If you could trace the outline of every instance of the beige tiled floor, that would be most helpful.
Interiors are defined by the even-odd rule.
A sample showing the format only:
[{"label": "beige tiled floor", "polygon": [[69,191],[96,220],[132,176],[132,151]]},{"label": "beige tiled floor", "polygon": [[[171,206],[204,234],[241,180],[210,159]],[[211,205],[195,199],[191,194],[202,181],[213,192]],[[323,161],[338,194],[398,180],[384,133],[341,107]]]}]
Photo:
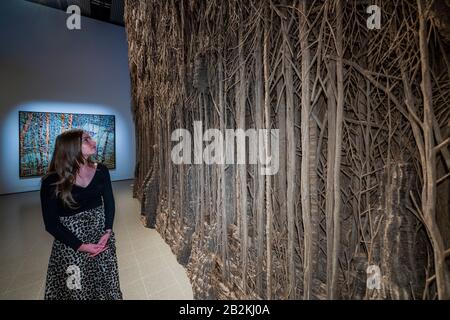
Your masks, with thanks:
[{"label": "beige tiled floor", "polygon": [[[117,240],[117,250],[121,288],[125,299],[193,299],[192,289],[184,269],[176,260],[169,247],[154,229],[143,228],[139,220],[139,202],[132,197],[132,180],[113,182],[116,205],[116,215],[114,229]],[[45,232],[41,215],[39,192],[29,192],[16,194],[0,196],[0,299],[43,299],[46,271],[53,238]]]}]

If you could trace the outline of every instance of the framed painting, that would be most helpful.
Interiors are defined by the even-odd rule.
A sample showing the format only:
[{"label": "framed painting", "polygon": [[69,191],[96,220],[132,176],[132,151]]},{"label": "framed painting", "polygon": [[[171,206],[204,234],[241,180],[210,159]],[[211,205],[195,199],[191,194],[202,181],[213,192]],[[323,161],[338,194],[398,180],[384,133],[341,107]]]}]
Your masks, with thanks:
[{"label": "framed painting", "polygon": [[76,128],[86,130],[97,143],[97,154],[93,157],[98,161],[106,165],[109,169],[115,169],[116,164],[115,145],[115,115],[84,114],[26,111],[19,111],[19,164],[20,178],[43,176],[47,171],[53,153],[55,141],[57,136],[64,131]]}]

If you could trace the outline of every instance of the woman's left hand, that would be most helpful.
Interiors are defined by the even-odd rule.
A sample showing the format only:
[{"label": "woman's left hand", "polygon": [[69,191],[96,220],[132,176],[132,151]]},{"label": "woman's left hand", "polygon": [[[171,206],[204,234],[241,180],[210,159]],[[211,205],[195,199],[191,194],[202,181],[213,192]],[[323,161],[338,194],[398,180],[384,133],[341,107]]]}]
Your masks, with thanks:
[{"label": "woman's left hand", "polygon": [[111,231],[109,228],[108,230],[106,230],[105,234],[101,237],[98,243],[99,245],[106,246],[107,243],[110,237]]},{"label": "woman's left hand", "polygon": [[88,256],[93,257],[94,257],[100,253],[104,251],[108,248],[106,245],[110,237],[111,231],[113,230],[109,229],[105,231],[105,233],[100,239],[98,243],[100,246],[104,247],[101,251],[95,254],[91,254]]}]

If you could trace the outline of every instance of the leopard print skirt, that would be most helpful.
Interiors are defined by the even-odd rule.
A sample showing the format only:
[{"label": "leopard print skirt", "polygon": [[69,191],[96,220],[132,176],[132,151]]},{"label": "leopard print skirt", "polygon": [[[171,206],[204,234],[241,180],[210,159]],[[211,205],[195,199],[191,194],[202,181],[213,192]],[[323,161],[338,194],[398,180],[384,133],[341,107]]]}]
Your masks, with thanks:
[{"label": "leopard print skirt", "polygon": [[[122,300],[122,293],[120,289],[118,267],[115,242],[115,234],[112,232],[107,244],[108,248],[98,255],[92,258],[86,253],[73,250],[72,248],[55,239],[53,245],[49,261],[46,282],[44,300]],[[97,243],[103,234],[105,217],[103,204],[101,206],[78,213],[74,215],[60,218],[61,223],[78,237],[83,243]]]}]

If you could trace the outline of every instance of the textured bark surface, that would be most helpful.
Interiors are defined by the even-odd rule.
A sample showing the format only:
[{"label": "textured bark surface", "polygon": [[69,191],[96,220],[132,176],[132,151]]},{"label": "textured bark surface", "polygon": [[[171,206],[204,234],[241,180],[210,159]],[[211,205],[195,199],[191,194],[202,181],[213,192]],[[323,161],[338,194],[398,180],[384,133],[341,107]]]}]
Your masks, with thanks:
[{"label": "textured bark surface", "polygon": [[141,215],[142,223],[147,227],[151,228],[155,228],[156,224],[157,209],[159,202],[159,166],[158,161],[154,161],[152,166],[144,180],[142,189],[143,191],[141,202]]},{"label": "textured bark surface", "polygon": [[[143,223],[158,230],[187,271],[197,299],[447,299],[449,290],[450,205],[449,200],[450,173],[449,127],[450,69],[447,4],[429,8],[424,1],[381,0],[381,30],[367,28],[367,5],[365,1],[247,0],[173,1],[127,0],[125,4],[125,25],[128,39],[132,94],[132,108],[136,130],[137,152],[133,195],[140,200]],[[260,175],[261,164],[206,164],[201,157],[213,141],[201,141],[206,129],[218,129],[225,138],[224,129],[279,129],[279,145],[268,139],[256,149],[266,156],[278,151],[279,169],[275,175]],[[190,164],[175,164],[172,160],[173,131],[181,127],[191,133]],[[381,286],[380,290],[367,288],[369,265],[380,268]],[[240,148],[248,156],[251,145],[237,142],[235,149]],[[202,121],[201,132],[194,131],[194,121]]]},{"label": "textured bark surface", "polygon": [[409,195],[411,188],[415,183],[415,175],[410,165],[404,164],[391,164],[384,169],[380,191],[379,206],[375,213],[374,223],[378,231],[374,241],[373,258],[370,264],[379,265],[382,275],[381,290],[367,290],[370,297],[380,299],[410,299],[419,298],[422,294],[425,282],[423,270],[426,270],[426,235],[416,219],[407,208],[412,206]]}]

